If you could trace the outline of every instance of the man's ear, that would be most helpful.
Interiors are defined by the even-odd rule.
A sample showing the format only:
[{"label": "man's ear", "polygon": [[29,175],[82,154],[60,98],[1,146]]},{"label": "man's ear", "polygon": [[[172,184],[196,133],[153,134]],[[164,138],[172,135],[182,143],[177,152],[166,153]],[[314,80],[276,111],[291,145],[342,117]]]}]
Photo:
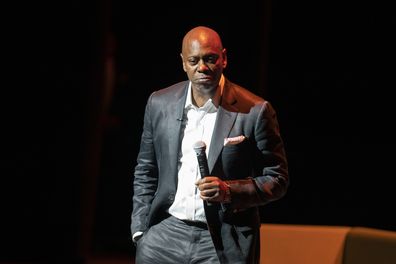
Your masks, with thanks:
[{"label": "man's ear", "polygon": [[184,59],[182,53],[180,53],[180,58],[181,56],[183,69],[186,73],[187,71],[185,65]]},{"label": "man's ear", "polygon": [[222,52],[223,60],[223,68],[226,68],[227,64],[227,50],[224,48]]}]

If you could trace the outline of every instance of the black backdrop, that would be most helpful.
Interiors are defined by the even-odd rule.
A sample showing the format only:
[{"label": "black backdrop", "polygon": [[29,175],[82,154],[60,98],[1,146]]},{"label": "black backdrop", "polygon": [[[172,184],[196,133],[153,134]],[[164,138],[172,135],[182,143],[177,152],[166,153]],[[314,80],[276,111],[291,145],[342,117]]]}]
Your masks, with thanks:
[{"label": "black backdrop", "polygon": [[[4,173],[2,189],[3,217],[0,260],[32,260],[65,263],[79,262],[89,253],[117,253],[134,255],[129,233],[132,187],[132,175],[139,144],[144,105],[149,93],[185,78],[179,55],[181,39],[186,31],[195,25],[208,25],[219,31],[228,50],[229,65],[225,72],[228,78],[267,98],[277,110],[289,160],[291,184],[288,194],[281,200],[262,208],[262,222],[363,226],[396,230],[392,209],[395,201],[394,186],[393,98],[390,94],[395,87],[394,15],[389,8],[380,4],[359,2],[321,3],[314,1],[248,1],[236,4],[223,1],[204,5],[144,3],[138,6],[130,1],[113,1],[89,2],[70,1],[54,4],[36,4],[16,8],[12,29],[6,42],[11,44],[13,57],[8,67],[12,74],[7,86],[16,100],[5,100],[3,113],[6,117],[4,142],[5,158],[2,167]],[[114,64],[113,73],[103,70],[110,62]],[[110,75],[114,85],[103,86]]]}]

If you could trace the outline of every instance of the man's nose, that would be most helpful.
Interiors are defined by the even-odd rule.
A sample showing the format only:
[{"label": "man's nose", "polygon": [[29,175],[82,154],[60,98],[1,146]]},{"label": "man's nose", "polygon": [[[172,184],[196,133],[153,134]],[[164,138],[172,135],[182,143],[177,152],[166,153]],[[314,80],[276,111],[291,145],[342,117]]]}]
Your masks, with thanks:
[{"label": "man's nose", "polygon": [[202,60],[200,60],[198,64],[198,71],[200,72],[204,72],[208,70],[208,68],[204,61]]}]

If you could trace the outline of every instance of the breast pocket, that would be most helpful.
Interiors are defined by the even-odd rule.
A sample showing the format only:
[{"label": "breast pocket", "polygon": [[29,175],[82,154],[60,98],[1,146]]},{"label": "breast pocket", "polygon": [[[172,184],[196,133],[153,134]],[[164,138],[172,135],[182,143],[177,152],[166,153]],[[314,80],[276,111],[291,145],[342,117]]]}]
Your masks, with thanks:
[{"label": "breast pocket", "polygon": [[248,177],[251,170],[250,161],[250,157],[248,149],[248,144],[244,142],[236,145],[224,146],[222,153],[222,162],[223,170],[227,178],[231,179],[235,179]]}]

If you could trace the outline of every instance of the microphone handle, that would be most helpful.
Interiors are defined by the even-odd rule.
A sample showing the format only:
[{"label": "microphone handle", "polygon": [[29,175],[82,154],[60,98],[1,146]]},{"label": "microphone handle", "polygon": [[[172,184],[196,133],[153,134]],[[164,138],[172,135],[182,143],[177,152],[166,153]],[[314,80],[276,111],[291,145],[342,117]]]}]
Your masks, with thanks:
[{"label": "microphone handle", "polygon": [[201,154],[197,155],[198,163],[201,176],[201,178],[203,178],[208,175],[209,175],[209,171],[208,164],[205,152],[203,151]]},{"label": "microphone handle", "polygon": [[[200,172],[201,176],[201,178],[203,178],[208,175],[209,175],[209,171],[207,159],[205,151],[204,150],[197,154],[197,158]],[[213,204],[207,201],[206,202],[207,206],[211,206]]]}]

